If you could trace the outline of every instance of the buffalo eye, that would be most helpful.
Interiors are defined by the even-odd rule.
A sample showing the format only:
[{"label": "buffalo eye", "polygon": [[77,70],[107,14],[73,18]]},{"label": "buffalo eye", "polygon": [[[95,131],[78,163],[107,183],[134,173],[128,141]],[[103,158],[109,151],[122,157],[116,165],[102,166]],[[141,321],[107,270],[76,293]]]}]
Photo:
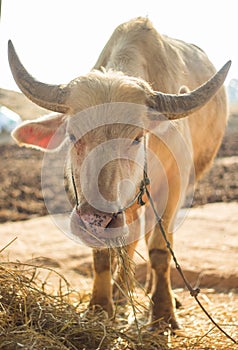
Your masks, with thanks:
[{"label": "buffalo eye", "polygon": [[69,138],[71,142],[75,143],[76,142],[76,138],[74,134],[69,134]]},{"label": "buffalo eye", "polygon": [[132,141],[132,145],[136,145],[140,144],[141,140],[141,137],[137,137]]}]

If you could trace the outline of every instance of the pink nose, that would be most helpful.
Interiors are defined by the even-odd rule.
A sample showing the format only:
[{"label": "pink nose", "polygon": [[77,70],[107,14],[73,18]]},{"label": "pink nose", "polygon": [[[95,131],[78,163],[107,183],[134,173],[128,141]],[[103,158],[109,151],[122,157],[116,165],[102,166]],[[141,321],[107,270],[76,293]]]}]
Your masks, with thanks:
[{"label": "pink nose", "polygon": [[123,217],[120,215],[116,216],[110,213],[105,213],[98,211],[93,208],[74,208],[71,214],[70,219],[70,237],[78,242],[86,244],[86,245],[95,248],[102,247],[106,247],[113,242],[110,240],[116,238],[122,234],[127,233],[121,228],[124,228],[124,224]]},{"label": "pink nose", "polygon": [[94,212],[92,213],[79,213],[80,218],[85,226],[86,229],[93,234],[99,234],[104,231],[107,226],[112,220],[112,215],[110,214],[98,212]]},{"label": "pink nose", "polygon": [[75,208],[74,208],[71,214],[70,219],[70,234],[73,239],[80,242],[92,247],[101,247],[105,246],[104,240],[105,236],[105,230],[107,226],[112,220],[112,215],[107,214],[98,212],[81,212]]}]

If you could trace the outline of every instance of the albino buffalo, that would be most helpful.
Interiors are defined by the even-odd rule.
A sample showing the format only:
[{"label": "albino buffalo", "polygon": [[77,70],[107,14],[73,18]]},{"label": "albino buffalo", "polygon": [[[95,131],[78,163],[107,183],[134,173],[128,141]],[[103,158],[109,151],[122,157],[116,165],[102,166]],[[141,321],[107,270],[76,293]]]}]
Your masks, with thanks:
[{"label": "albino buffalo", "polygon": [[[13,131],[13,138],[21,145],[37,148],[41,150],[59,153],[66,139],[71,143],[67,168],[71,189],[75,198],[70,219],[71,235],[79,238],[93,248],[94,272],[94,281],[90,305],[100,305],[111,317],[113,313],[111,262],[113,256],[111,247],[116,244],[124,244],[130,257],[132,257],[138,240],[143,235],[146,239],[152,275],[152,302],[149,321],[164,320],[175,329],[179,326],[176,320],[170,281],[170,254],[151,213],[149,201],[144,192],[146,180],[150,179],[149,190],[155,202],[156,209],[162,218],[167,236],[172,246],[172,234],[176,227],[176,216],[185,198],[188,187],[199,179],[212,162],[220,145],[227,122],[227,105],[225,92],[222,86],[230,66],[230,61],[217,73],[204,52],[196,46],[159,34],[147,18],[137,18],[118,26],[104,48],[91,72],[64,85],[49,85],[35,80],[22,65],[11,42],[9,42],[9,62],[15,80],[22,92],[31,100],[40,106],[58,113],[31,121],[27,121]],[[115,297],[126,289],[126,273],[119,267],[115,291]]]}]

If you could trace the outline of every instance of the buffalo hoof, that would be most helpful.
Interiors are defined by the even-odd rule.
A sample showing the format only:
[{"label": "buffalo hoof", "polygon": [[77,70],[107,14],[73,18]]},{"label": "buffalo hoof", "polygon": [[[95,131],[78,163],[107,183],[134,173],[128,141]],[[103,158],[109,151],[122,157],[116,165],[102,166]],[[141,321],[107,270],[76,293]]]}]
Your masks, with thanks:
[{"label": "buffalo hoof", "polygon": [[110,301],[106,301],[96,302],[92,300],[91,300],[89,304],[89,308],[94,311],[101,310],[103,309],[107,314],[108,316],[108,318],[112,318],[114,315],[114,306],[112,302]]},{"label": "buffalo hoof", "polygon": [[169,330],[174,331],[180,329],[180,327],[175,317],[173,316],[160,316],[156,317],[154,316],[150,318],[150,321],[149,330],[154,331],[156,330],[157,331],[161,330],[161,333],[163,333]]},{"label": "buffalo hoof", "polygon": [[175,336],[180,329],[178,322],[174,319],[172,320],[168,323],[159,319],[161,320],[154,321],[153,324],[149,325],[147,329],[151,332],[156,332],[162,335],[167,335],[169,331],[171,333]]}]

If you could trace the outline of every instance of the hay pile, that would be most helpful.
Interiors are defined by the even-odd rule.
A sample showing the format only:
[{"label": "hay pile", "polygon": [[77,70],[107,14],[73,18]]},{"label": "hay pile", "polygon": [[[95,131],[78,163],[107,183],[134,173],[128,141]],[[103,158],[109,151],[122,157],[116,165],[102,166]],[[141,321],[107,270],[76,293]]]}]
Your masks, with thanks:
[{"label": "hay pile", "polygon": [[[101,310],[89,311],[87,307],[89,299],[89,294],[85,292],[80,294],[70,290],[67,281],[56,272],[51,269],[15,262],[1,262],[0,267],[0,349],[9,350],[23,349],[28,350],[74,350],[82,349],[89,350],[101,349],[105,350],[130,349],[136,350],[141,349],[151,350],[156,349],[233,349],[237,347],[216,329],[214,329],[210,322],[192,299],[188,297],[188,293],[181,290],[176,291],[184,306],[178,313],[179,319],[187,334],[172,336],[169,329],[164,335],[160,335],[156,332],[150,332],[146,326],[148,300],[139,289],[133,297],[133,306],[118,306],[114,320],[108,320],[106,314]],[[212,293],[203,296],[203,301],[221,326],[236,339],[238,339],[238,323],[237,316],[238,296],[234,293],[219,295]],[[49,282],[51,273],[57,275],[59,282],[57,288]],[[42,279],[42,272],[48,276]],[[134,313],[136,309],[136,318]]]}]

